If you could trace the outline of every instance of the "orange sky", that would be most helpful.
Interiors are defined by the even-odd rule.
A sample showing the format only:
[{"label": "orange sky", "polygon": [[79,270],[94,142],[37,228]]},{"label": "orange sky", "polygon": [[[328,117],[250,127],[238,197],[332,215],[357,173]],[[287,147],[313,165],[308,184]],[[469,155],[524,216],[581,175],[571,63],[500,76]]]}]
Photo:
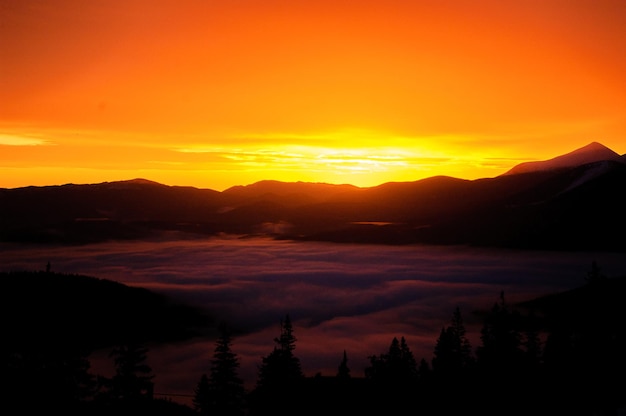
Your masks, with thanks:
[{"label": "orange sky", "polygon": [[100,182],[141,177],[172,185],[188,185],[219,190],[264,179],[342,183],[371,186],[390,181],[409,181],[440,174],[470,179],[497,176],[521,161],[550,158],[598,140],[618,153],[626,153],[626,1],[620,0],[429,0],[315,0],[123,0],[0,0],[0,187]]}]

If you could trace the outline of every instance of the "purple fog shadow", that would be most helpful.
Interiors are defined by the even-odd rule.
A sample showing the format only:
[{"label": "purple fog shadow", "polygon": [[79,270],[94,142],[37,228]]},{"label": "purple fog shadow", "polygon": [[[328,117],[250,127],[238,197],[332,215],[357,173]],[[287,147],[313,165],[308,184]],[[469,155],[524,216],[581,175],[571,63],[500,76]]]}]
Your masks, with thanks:
[{"label": "purple fog shadow", "polygon": [[[503,290],[509,303],[580,286],[592,261],[596,259],[608,276],[626,275],[626,263],[622,254],[538,252],[481,249],[465,247],[389,246],[289,242],[257,238],[222,238],[209,240],[105,243],[71,247],[0,246],[2,270],[39,270],[50,260],[53,271],[82,274],[148,288],[207,309],[217,321],[224,321],[239,331],[232,348],[241,360],[240,373],[248,388],[253,387],[261,358],[272,350],[274,337],[278,336],[280,319],[289,313],[298,339],[296,351],[306,375],[335,375],[345,349],[353,376],[362,376],[369,356],[385,352],[394,336],[404,336],[417,359],[430,361],[436,339],[442,326],[447,325],[456,306],[460,306],[474,348],[479,342],[478,333],[481,322],[473,313],[478,309],[489,309]],[[149,358],[154,371],[157,392],[191,394],[202,373],[208,372],[214,345],[210,340],[194,340],[179,345],[151,346]]]}]

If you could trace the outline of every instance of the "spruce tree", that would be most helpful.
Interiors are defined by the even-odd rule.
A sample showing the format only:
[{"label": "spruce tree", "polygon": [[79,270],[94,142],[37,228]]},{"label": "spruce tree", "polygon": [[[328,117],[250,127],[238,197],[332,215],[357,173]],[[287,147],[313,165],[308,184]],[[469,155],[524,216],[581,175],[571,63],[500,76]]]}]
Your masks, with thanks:
[{"label": "spruce tree", "polygon": [[211,399],[211,395],[208,376],[203,373],[194,391],[193,405],[195,410],[199,415],[203,416],[207,416],[211,414],[210,405]]},{"label": "spruce tree", "polygon": [[394,336],[387,353],[376,356],[370,356],[370,366],[365,369],[366,379],[371,383],[372,395],[370,405],[373,414],[390,414],[409,409],[414,405],[415,396],[418,380],[417,363],[404,337],[399,340]]},{"label": "spruce tree", "polygon": [[606,281],[606,276],[602,273],[601,269],[595,260],[593,260],[591,266],[591,270],[587,272],[587,275],[586,280],[588,284],[598,284]]},{"label": "spruce tree", "polygon": [[340,379],[345,380],[350,378],[350,370],[347,363],[348,362],[347,355],[346,351],[344,349],[342,361],[340,363],[338,367],[337,377]]},{"label": "spruce tree", "polygon": [[[495,303],[486,317],[481,333],[482,344],[477,348],[477,363],[482,387],[494,397],[499,397],[502,403],[520,403],[525,406],[533,407],[523,394],[529,390],[522,372],[524,361],[523,351],[521,347],[521,335],[519,331],[519,315],[513,311],[505,301],[503,293],[501,293],[499,302]],[[481,411],[485,414],[498,414],[502,412],[497,403],[493,402],[487,402]],[[525,414],[531,410],[518,405],[516,411],[520,414]]]},{"label": "spruce tree", "polygon": [[280,324],[280,335],[274,339],[274,347],[272,352],[263,358],[259,369],[256,387],[249,397],[249,409],[251,415],[260,415],[273,414],[273,416],[294,414],[294,406],[302,406],[302,383],[304,379],[299,360],[294,353],[297,339],[294,335],[290,318],[288,314]]},{"label": "spruce tree", "polygon": [[386,354],[370,356],[370,366],[365,369],[365,374],[367,378],[375,382],[385,384],[391,386],[397,386],[405,384],[409,384],[417,380],[417,363],[404,337],[399,341],[396,336],[394,337]]},{"label": "spruce tree", "polygon": [[401,377],[407,382],[412,382],[416,380],[418,372],[417,367],[417,362],[404,337],[401,337],[400,344],[400,348],[402,367]]},{"label": "spruce tree", "polygon": [[532,313],[530,313],[528,327],[525,332],[522,342],[524,349],[525,365],[528,365],[527,371],[531,369],[537,369],[542,361],[542,344],[535,326],[536,319]]},{"label": "spruce tree", "polygon": [[454,378],[459,376],[470,368],[473,362],[472,352],[470,343],[466,336],[466,331],[459,307],[455,307],[450,325],[442,329],[436,343],[432,363],[433,370],[439,378]]},{"label": "spruce tree", "polygon": [[110,355],[114,358],[115,370],[115,374],[109,383],[110,387],[109,394],[115,400],[120,400],[135,401],[139,399],[153,399],[153,386],[152,379],[154,378],[151,367],[146,362],[148,349],[139,345],[131,343],[114,348]]},{"label": "spruce tree", "polygon": [[239,363],[237,355],[231,351],[232,340],[228,330],[222,328],[221,334],[216,343],[213,358],[211,362],[211,372],[208,380],[209,400],[209,407],[212,413],[223,415],[237,415],[242,414],[243,405],[243,401],[245,393],[242,381],[237,374]]},{"label": "spruce tree", "polygon": [[505,301],[503,292],[501,292],[499,302],[495,303],[489,314],[486,317],[481,333],[481,337],[482,345],[477,349],[478,361],[483,370],[492,371],[500,373],[506,373],[510,375],[512,371],[518,370],[521,363],[523,354],[521,348],[521,336],[517,327],[517,314],[510,310],[509,306]]},{"label": "spruce tree", "polygon": [[295,381],[299,381],[304,377],[301,368],[299,358],[295,356],[294,352],[297,340],[293,333],[293,329],[289,315],[286,315],[285,319],[281,321],[280,328],[280,336],[274,339],[275,345],[273,351],[267,356],[262,358],[262,364],[259,370],[259,377],[257,383],[257,387],[264,387],[285,386]]}]

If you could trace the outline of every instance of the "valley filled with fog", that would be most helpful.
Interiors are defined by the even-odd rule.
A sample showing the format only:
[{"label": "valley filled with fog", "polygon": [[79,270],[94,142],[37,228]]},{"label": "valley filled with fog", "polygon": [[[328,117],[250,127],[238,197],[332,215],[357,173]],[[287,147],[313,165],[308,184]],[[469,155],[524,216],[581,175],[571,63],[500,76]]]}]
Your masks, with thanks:
[{"label": "valley filled with fog", "polygon": [[[623,253],[557,252],[474,248],[462,246],[434,246],[414,245],[398,246],[280,241],[270,239],[223,236],[218,238],[143,242],[111,242],[71,246],[0,244],[0,267],[2,271],[43,270],[49,261],[52,272],[81,274],[147,288],[206,309],[216,322],[225,322],[236,331],[232,348],[241,361],[240,374],[248,387],[253,387],[261,358],[272,351],[274,338],[279,334],[281,320],[287,313],[291,317],[297,342],[296,354],[306,375],[335,375],[345,349],[353,376],[362,376],[369,356],[386,351],[392,338],[404,336],[417,359],[430,360],[439,330],[448,324],[455,306],[460,306],[474,348],[478,344],[482,311],[489,309],[503,291],[508,302],[513,303],[583,285],[592,261],[596,261],[608,277],[626,276],[626,262]],[[207,372],[214,345],[214,339],[198,339],[175,345],[151,345],[148,360],[155,372],[155,393],[191,395],[200,375]],[[94,371],[108,371],[99,367],[107,352],[93,356]]]}]

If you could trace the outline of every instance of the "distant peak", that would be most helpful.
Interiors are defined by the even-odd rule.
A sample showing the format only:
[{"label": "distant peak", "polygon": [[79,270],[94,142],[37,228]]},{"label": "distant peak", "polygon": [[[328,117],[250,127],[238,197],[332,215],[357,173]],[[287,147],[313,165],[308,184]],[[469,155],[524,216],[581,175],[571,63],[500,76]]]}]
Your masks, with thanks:
[{"label": "distant peak", "polygon": [[548,160],[540,161],[525,162],[517,165],[503,175],[508,175],[541,171],[545,171],[563,168],[573,167],[596,162],[608,160],[618,160],[621,156],[602,144],[594,141],[582,147],[568,153]]},{"label": "distant peak", "polygon": [[134,179],[117,181],[109,182],[105,182],[99,185],[105,186],[111,189],[126,189],[138,187],[149,186],[165,186],[160,183],[141,178],[136,178]]},{"label": "distant peak", "polygon": [[612,152],[613,151],[604,145],[598,142],[594,141],[578,149],[573,151],[572,153],[576,152],[589,151],[608,151]]},{"label": "distant peak", "polygon": [[123,183],[134,184],[157,185],[161,185],[157,182],[142,178],[136,178],[130,180],[120,181]]}]

